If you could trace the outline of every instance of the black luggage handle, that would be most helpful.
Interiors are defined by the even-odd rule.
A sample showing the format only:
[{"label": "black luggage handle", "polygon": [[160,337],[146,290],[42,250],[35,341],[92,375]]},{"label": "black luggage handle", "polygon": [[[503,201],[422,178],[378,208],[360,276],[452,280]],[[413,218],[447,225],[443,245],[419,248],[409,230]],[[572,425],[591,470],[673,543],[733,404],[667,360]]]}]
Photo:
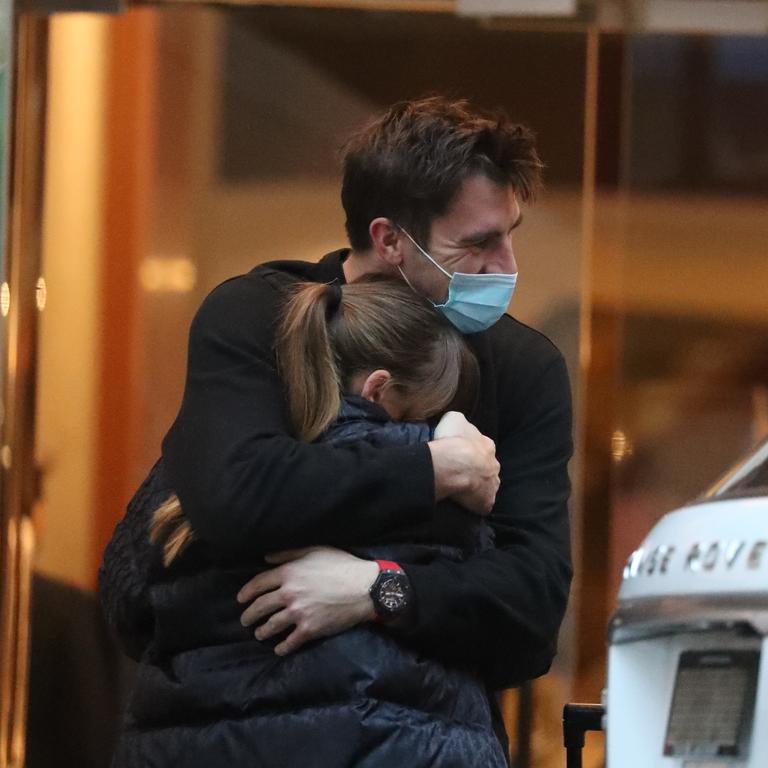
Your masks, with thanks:
[{"label": "black luggage handle", "polygon": [[563,711],[563,731],[564,745],[566,749],[567,768],[582,768],[582,751],[585,741],[585,732],[590,731],[602,731],[605,709],[602,705],[592,704],[571,703],[564,706]]}]

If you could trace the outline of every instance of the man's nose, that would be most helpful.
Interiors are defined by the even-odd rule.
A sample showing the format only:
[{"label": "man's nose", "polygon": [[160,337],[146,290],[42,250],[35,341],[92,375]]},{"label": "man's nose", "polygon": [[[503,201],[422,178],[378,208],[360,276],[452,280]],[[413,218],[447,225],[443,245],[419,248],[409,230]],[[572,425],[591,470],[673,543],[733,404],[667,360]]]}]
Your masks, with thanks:
[{"label": "man's nose", "polygon": [[493,271],[505,274],[512,274],[518,271],[511,235],[503,239],[497,258],[498,263]]}]

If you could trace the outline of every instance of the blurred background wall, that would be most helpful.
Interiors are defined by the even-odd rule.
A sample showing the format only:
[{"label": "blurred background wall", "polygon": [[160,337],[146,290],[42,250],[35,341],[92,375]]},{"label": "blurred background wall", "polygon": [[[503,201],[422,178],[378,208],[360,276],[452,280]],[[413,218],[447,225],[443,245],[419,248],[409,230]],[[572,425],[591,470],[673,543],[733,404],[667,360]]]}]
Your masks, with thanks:
[{"label": "blurred background wall", "polygon": [[[49,296],[40,336],[37,454],[42,473],[36,566],[41,574],[91,590],[102,549],[131,494],[156,458],[182,392],[189,320],[205,294],[221,280],[274,258],[314,259],[345,243],[339,195],[338,148],[350,131],[390,102],[435,91],[466,97],[485,107],[501,107],[536,130],[546,167],[546,190],[526,216],[516,244],[521,277],[511,313],[548,334],[564,352],[572,375],[577,413],[573,514],[577,580],[555,670],[534,687],[534,765],[562,765],[559,723],[561,704],[575,698],[597,701],[603,681],[605,632],[624,560],[660,515],[695,496],[768,431],[768,216],[768,38],[764,35],[601,33],[587,26],[494,23],[444,14],[301,8],[136,7],[116,17],[72,13],[51,18],[43,261]],[[513,732],[517,699],[506,701]],[[588,759],[599,765],[599,747]]]}]

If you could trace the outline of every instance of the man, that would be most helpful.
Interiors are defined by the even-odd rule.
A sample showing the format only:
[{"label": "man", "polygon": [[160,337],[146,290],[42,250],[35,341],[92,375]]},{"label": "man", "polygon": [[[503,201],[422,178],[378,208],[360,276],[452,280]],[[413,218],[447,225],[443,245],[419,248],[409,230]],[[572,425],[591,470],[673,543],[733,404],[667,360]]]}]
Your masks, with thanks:
[{"label": "man", "polygon": [[[571,578],[567,505],[571,418],[568,381],[563,358],[546,338],[504,314],[518,272],[511,239],[522,218],[519,205],[533,198],[541,167],[529,132],[502,119],[488,119],[470,111],[466,105],[434,98],[396,105],[349,142],[345,156],[342,196],[351,248],[326,255],[318,264],[287,262],[269,264],[223,284],[206,299],[191,329],[188,378],[181,412],[163,443],[163,456],[170,479],[195,532],[222,556],[271,552],[267,559],[277,567],[255,577],[240,590],[244,625],[267,619],[255,632],[259,640],[285,634],[275,652],[288,655],[306,642],[377,618],[393,634],[438,659],[479,670],[490,692],[546,673],[554,654]],[[294,280],[343,281],[378,272],[397,276],[437,306],[467,337],[481,368],[481,394],[469,422],[457,422],[451,436],[417,447],[340,451],[298,442],[290,430],[273,356],[274,325],[287,288]],[[406,521],[428,520],[437,500],[450,497],[480,515],[489,512],[497,546],[460,562],[438,560],[420,565],[383,564],[357,558],[341,549],[384,534]]]}]

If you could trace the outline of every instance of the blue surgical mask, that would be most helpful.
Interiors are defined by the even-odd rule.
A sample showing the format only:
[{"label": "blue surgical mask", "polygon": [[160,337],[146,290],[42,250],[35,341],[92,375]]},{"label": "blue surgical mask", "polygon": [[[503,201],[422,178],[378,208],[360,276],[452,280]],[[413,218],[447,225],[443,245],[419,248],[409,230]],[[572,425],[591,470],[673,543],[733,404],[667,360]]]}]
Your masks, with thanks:
[{"label": "blue surgical mask", "polygon": [[[460,332],[467,334],[479,332],[488,329],[498,321],[506,310],[511,300],[517,280],[517,274],[489,273],[476,274],[455,272],[451,274],[446,270],[425,250],[414,240],[406,230],[400,227],[403,232],[419,251],[438,269],[449,278],[448,296],[446,301],[441,304],[432,303]],[[399,271],[409,286],[413,287],[403,271],[399,266]]]}]

